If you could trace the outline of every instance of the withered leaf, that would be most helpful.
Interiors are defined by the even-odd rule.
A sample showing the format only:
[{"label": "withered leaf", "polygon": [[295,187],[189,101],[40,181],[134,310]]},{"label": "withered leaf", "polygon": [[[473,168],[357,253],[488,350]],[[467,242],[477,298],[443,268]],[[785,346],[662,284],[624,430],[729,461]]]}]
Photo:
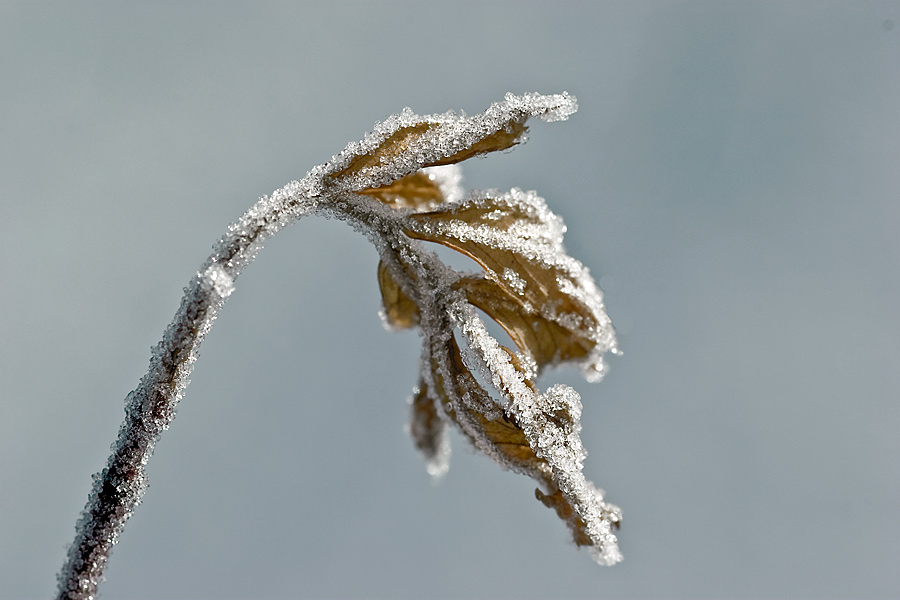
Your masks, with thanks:
[{"label": "withered leaf", "polygon": [[577,331],[573,332],[535,310],[534,305],[496,281],[482,276],[469,276],[461,279],[458,285],[464,292],[468,301],[481,310],[502,326],[521,351],[529,353],[540,367],[550,364],[583,358],[592,350],[596,342]]},{"label": "withered leaf", "polygon": [[398,329],[409,328],[419,324],[419,309],[416,303],[408,297],[394,280],[383,261],[380,261],[378,267],[378,280],[384,308],[384,313],[390,325]]},{"label": "withered leaf", "polygon": [[340,179],[352,174],[379,167],[384,167],[407,155],[410,149],[422,143],[428,133],[438,127],[438,123],[421,122],[402,127],[386,137],[380,144],[366,153],[357,155],[351,158],[347,165],[341,169],[327,176],[333,179]]},{"label": "withered leaf", "polygon": [[[463,362],[458,344],[451,338],[445,347],[438,350],[444,356],[434,356],[431,362],[432,378],[434,385],[434,399],[469,438],[474,445],[512,469],[549,481],[549,466],[535,455],[522,429],[509,417],[501,412],[489,393],[482,387]],[[449,370],[450,383],[444,379],[439,366],[442,362]]]},{"label": "withered leaf", "polygon": [[554,509],[560,519],[568,524],[572,533],[574,542],[579,546],[591,546],[593,542],[587,532],[585,522],[577,513],[564,496],[561,491],[557,489],[553,492],[549,494],[545,494],[539,489],[535,489],[535,494],[536,498],[549,508]]},{"label": "withered leaf", "polygon": [[394,208],[410,208],[418,210],[429,209],[443,202],[444,198],[439,186],[434,182],[434,177],[422,171],[418,171],[398,180],[376,188],[368,188],[359,192],[360,193],[374,198]]},{"label": "withered leaf", "polygon": [[522,350],[531,354],[539,368],[564,361],[585,359],[591,364],[604,352],[614,347],[614,338],[597,289],[593,285],[581,263],[564,255],[561,248],[562,225],[537,196],[515,192],[506,195],[477,197],[456,205],[443,206],[433,211],[411,215],[408,236],[448,246],[472,258],[485,269],[485,277],[465,277],[458,284],[465,292],[469,301],[488,314],[502,326]]},{"label": "withered leaf", "polygon": [[461,116],[451,112],[425,116],[416,115],[408,109],[376,126],[376,130],[361,143],[351,145],[334,157],[323,173],[324,180],[348,191],[357,191],[389,184],[423,168],[454,164],[475,156],[507,149],[522,141],[527,130],[525,123],[530,117],[539,117],[546,120],[564,119],[576,109],[574,98],[565,94],[546,96],[531,94],[521,96],[507,95],[504,101],[495,103],[484,113],[471,116]]},{"label": "withered leaf", "polygon": [[[481,191],[461,200],[456,187],[448,187],[453,199],[448,202],[434,176],[443,167],[474,156],[508,148],[523,140],[529,116],[564,116],[575,106],[566,96],[510,98],[473,118],[450,114],[422,117],[404,113],[337,158],[328,177],[340,188],[399,210],[386,212],[376,204],[369,205],[373,221],[390,220],[392,234],[383,238],[378,274],[386,321],[394,328],[422,327],[425,344],[420,381],[412,399],[412,436],[434,475],[446,470],[445,422],[454,422],[473,444],[504,467],[532,476],[541,486],[535,495],[569,525],[577,545],[587,546],[600,564],[613,564],[621,559],[613,529],[619,523],[619,513],[582,474],[584,450],[579,437],[581,401],[576,391],[566,386],[553,386],[542,394],[532,379],[545,367],[563,362],[579,362],[589,378],[602,373],[602,353],[615,349],[615,336],[601,300],[602,296],[584,266],[566,254],[561,242],[565,227],[536,194],[515,189],[505,194]],[[483,274],[463,274],[445,265],[418,242],[440,243],[469,257],[482,267]],[[501,325],[519,350],[517,354],[490,336],[476,308]],[[423,167],[438,167],[436,171],[420,172]]]},{"label": "withered leaf", "polygon": [[[611,530],[619,524],[618,508],[604,503],[595,488],[580,476],[581,451],[577,433],[580,407],[575,409],[555,399],[554,389],[546,395],[539,395],[536,386],[528,380],[529,388],[540,398],[547,398],[546,405],[539,408],[539,413],[526,430],[517,421],[515,414],[504,412],[497,417],[495,402],[473,376],[464,362],[458,345],[452,337],[446,345],[432,346],[432,357],[428,364],[433,387],[426,392],[425,384],[420,384],[420,393],[414,400],[414,432],[416,420],[432,414],[427,404],[429,400],[460,427],[474,445],[505,467],[530,475],[547,491],[535,490],[537,499],[554,510],[569,527],[576,545],[590,547],[596,559],[603,564],[612,564],[621,559]],[[569,493],[561,492],[557,479],[560,456],[567,454],[567,449],[574,452],[575,473],[568,467],[563,478]],[[515,356],[509,349],[502,348],[514,367],[521,372],[521,365],[516,365]],[[430,438],[415,436],[417,444]],[[590,524],[585,519],[590,514]]]},{"label": "withered leaf", "polygon": [[[433,121],[424,121],[402,127],[388,136],[378,145],[366,153],[353,156],[344,167],[328,175],[328,179],[339,180],[355,175],[377,174],[381,171],[401,169],[411,162],[411,157],[416,157],[415,170],[430,167],[454,164],[475,156],[508,149],[519,142],[527,131],[525,121],[529,115],[521,114],[501,122],[487,124],[481,115],[472,118],[444,119]],[[465,142],[461,144],[460,125],[467,126],[471,130]],[[365,190],[377,189],[381,186]]]},{"label": "withered leaf", "polygon": [[429,393],[427,385],[424,381],[420,381],[411,400],[411,415],[410,434],[418,450],[423,454],[428,464],[429,472],[433,475],[440,475],[447,470],[447,441],[445,437],[444,424],[439,412],[439,405]]},{"label": "withered leaf", "polygon": [[462,149],[450,156],[437,159],[424,166],[438,166],[454,164],[470,158],[492,152],[505,150],[520,142],[528,129],[524,122],[511,119],[501,128],[476,141],[471,146]]}]

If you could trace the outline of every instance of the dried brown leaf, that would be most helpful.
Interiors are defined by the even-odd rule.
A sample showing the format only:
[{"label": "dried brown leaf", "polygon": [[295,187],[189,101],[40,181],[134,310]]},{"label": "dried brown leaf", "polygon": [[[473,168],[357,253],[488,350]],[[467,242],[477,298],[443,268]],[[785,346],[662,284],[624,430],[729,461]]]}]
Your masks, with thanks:
[{"label": "dried brown leaf", "polygon": [[458,285],[464,292],[468,301],[481,310],[502,326],[521,351],[530,353],[539,367],[564,361],[581,359],[589,353],[596,342],[577,332],[566,328],[536,311],[533,304],[496,281],[479,276],[469,276],[461,279]]},{"label": "dried brown leaf", "polygon": [[[536,497],[568,524],[577,545],[589,546],[597,562],[608,565],[622,560],[613,532],[621,517],[618,508],[603,501],[602,493],[585,479],[582,466],[585,452],[579,437],[581,406],[579,394],[567,386],[553,386],[542,394],[531,379],[544,367],[566,361],[580,362],[590,380],[602,375],[602,353],[615,349],[614,333],[602,303],[602,296],[582,264],[567,255],[562,246],[563,224],[534,193],[515,190],[503,195],[487,191],[460,201],[457,187],[447,175],[440,185],[434,174],[414,169],[455,163],[476,155],[508,148],[524,139],[527,117],[564,118],[575,106],[570,96],[512,98],[475,117],[402,115],[379,129],[360,145],[352,145],[334,164],[340,189],[372,198],[400,212],[372,209],[372,219],[393,221],[397,227],[384,243],[378,273],[386,321],[397,329],[421,325],[426,340],[421,380],[412,400],[411,435],[428,461],[431,474],[438,474],[446,468],[445,420],[453,421],[474,445],[505,467],[530,475],[541,484]],[[444,265],[413,240],[438,243],[466,255],[484,268],[481,274],[464,274]],[[480,309],[506,331],[520,352],[516,354],[493,339],[475,309]]]},{"label": "dried brown leaf", "polygon": [[398,329],[405,329],[418,325],[420,320],[419,309],[416,303],[407,296],[391,275],[384,262],[380,261],[378,267],[377,275],[384,308],[384,314],[390,325]]},{"label": "dried brown leaf", "polygon": [[345,167],[336,172],[331,173],[327,176],[332,179],[341,179],[353,174],[362,172],[368,169],[386,166],[400,158],[406,153],[412,145],[419,143],[433,130],[438,127],[438,123],[419,122],[413,125],[402,127],[384,139],[384,141],[370,152],[353,157]]},{"label": "dried brown leaf", "polygon": [[[549,483],[549,466],[535,455],[523,431],[511,417],[505,414],[464,364],[458,344],[451,338],[446,348],[448,364],[450,371],[453,397],[460,398],[461,402],[450,402],[446,382],[439,372],[438,361],[432,361],[432,375],[436,385],[437,398],[443,401],[444,412],[459,425],[462,431],[468,435],[473,443],[487,453],[493,455],[513,469],[538,476]],[[482,435],[473,435],[469,428],[475,426]],[[491,444],[489,448],[484,447],[485,441]]]},{"label": "dried brown leaf", "polygon": [[535,489],[535,494],[536,498],[549,508],[554,509],[560,519],[567,523],[572,533],[574,542],[579,546],[592,546],[593,542],[587,532],[585,522],[580,517],[565,497],[560,490],[556,489],[553,493],[547,494],[543,493],[540,489]]},{"label": "dried brown leaf", "polygon": [[[559,260],[558,224],[532,204],[503,198],[485,197],[411,216],[412,229],[407,233],[412,237],[445,245],[473,259],[485,269],[485,277],[465,277],[459,283],[469,301],[497,321],[523,351],[531,354],[539,368],[564,361],[582,359],[589,355],[601,341],[602,315],[572,292],[580,287],[584,278],[584,267],[573,259]],[[534,248],[545,250],[544,255],[534,255]],[[529,241],[527,248],[520,242]]]},{"label": "dried brown leaf", "polygon": [[407,109],[377,125],[375,131],[359,143],[351,144],[335,157],[323,170],[322,175],[326,184],[333,184],[345,191],[357,191],[389,184],[425,167],[455,164],[474,156],[507,149],[523,141],[527,130],[525,123],[529,118],[538,117],[548,121],[564,119],[576,109],[574,98],[564,93],[559,95],[547,96],[528,94],[521,96],[507,95],[504,101],[492,104],[484,113],[471,116],[460,115],[450,112],[443,114],[420,116]]},{"label": "dried brown leaf", "polygon": [[[447,348],[451,377],[455,386],[451,391],[444,388],[447,382],[440,374],[439,360],[431,360],[432,376],[435,386],[434,394],[419,394],[414,402],[432,403],[427,409],[421,406],[418,410],[428,413],[432,406],[443,405],[444,411],[479,448],[509,468],[528,474],[541,483],[547,492],[535,489],[536,498],[553,510],[569,527],[576,545],[597,548],[596,540],[592,538],[584,520],[570,498],[557,487],[551,466],[535,449],[534,440],[529,442],[529,437],[540,438],[540,432],[534,432],[529,436],[511,414],[501,413],[499,417],[486,414],[481,407],[492,407],[493,401],[488,392],[481,387],[463,362],[458,344],[451,338]],[[547,407],[544,417],[556,427],[571,431],[576,426],[577,418],[564,407]],[[513,353],[504,348],[516,369],[522,371]],[[449,400],[454,394],[459,398],[468,398],[468,401],[454,403]],[[608,518],[617,519],[617,512],[607,512]],[[536,394],[537,389],[532,382],[525,380]],[[611,525],[617,529],[619,520],[612,520]]]},{"label": "dried brown leaf", "polygon": [[505,150],[520,142],[528,129],[523,120],[509,120],[504,127],[493,132],[482,138],[470,146],[459,151],[450,156],[444,157],[429,163],[424,166],[438,166],[458,163],[474,156],[482,155],[492,152]]},{"label": "dried brown leaf", "polygon": [[428,386],[423,380],[414,391],[414,395],[411,402],[412,417],[410,427],[410,434],[417,448],[425,457],[434,471],[438,474],[447,468],[442,456],[444,442],[444,423],[438,412],[439,408],[434,400],[428,392]]},{"label": "dried brown leaf", "polygon": [[372,197],[394,208],[410,208],[418,210],[425,210],[433,208],[445,200],[440,188],[435,181],[433,177],[422,171],[419,171],[384,186],[362,190],[360,193]]}]

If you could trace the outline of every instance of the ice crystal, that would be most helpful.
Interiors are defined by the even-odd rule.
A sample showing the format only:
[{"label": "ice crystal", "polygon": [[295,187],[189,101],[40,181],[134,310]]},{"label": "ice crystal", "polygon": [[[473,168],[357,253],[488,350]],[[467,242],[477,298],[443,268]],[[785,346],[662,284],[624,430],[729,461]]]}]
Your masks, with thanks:
[{"label": "ice crystal", "polygon": [[[509,94],[480,115],[445,114],[420,116],[407,109],[376,125],[372,132],[309,172],[306,177],[262,198],[228,229],[188,287],[175,318],[152,355],[149,371],[127,399],[126,418],[106,469],[95,476],[93,491],[77,527],[78,535],[60,577],[59,598],[93,598],[111,548],[147,486],[144,469],[161,432],[169,426],[187,383],[200,345],[244,267],[252,261],[267,238],[307,213],[343,219],[371,239],[381,255],[377,275],[383,301],[382,318],[391,329],[420,328],[424,339],[419,380],[411,399],[412,421],[409,430],[432,475],[439,476],[448,469],[449,447],[445,427],[455,425],[475,446],[504,467],[533,477],[540,486],[535,495],[570,526],[576,544],[588,547],[598,563],[610,565],[622,560],[614,533],[621,515],[582,474],[585,453],[580,438],[581,399],[572,388],[556,385],[541,393],[534,381],[544,368],[566,362],[579,364],[589,380],[599,379],[605,371],[604,352],[617,352],[614,332],[597,289],[587,269],[563,250],[564,224],[534,192],[463,191],[457,163],[474,156],[508,149],[526,140],[528,118],[561,121],[577,110],[574,97],[563,95]],[[473,259],[483,269],[478,273],[463,273],[443,264],[424,242],[444,245]],[[505,347],[490,335],[478,311],[495,320],[509,335],[516,349]]]}]

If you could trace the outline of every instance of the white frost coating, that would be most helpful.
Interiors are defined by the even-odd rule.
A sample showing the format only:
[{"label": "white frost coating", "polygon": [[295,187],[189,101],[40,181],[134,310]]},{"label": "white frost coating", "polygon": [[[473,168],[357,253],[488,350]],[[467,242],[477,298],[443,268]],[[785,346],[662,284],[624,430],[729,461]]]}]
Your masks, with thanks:
[{"label": "white frost coating", "polygon": [[508,284],[511,289],[515,290],[519,295],[524,294],[526,282],[512,269],[507,267],[503,269],[502,277]]},{"label": "white frost coating", "polygon": [[[267,238],[308,213],[343,219],[373,240],[396,287],[394,301],[410,322],[419,322],[424,338],[420,386],[412,400],[413,418],[410,432],[427,459],[429,473],[436,477],[446,471],[449,452],[444,426],[452,422],[501,466],[535,477],[559,512],[574,511],[578,519],[567,518],[581,545],[586,535],[594,558],[603,565],[622,560],[611,527],[619,523],[620,514],[581,473],[585,453],[578,436],[581,400],[572,389],[557,385],[540,394],[531,379],[541,370],[528,348],[506,350],[489,334],[463,288],[473,282],[442,263],[417,240],[423,239],[463,249],[484,248],[496,263],[485,268],[485,277],[520,298],[521,317],[541,316],[584,344],[586,356],[578,359],[589,378],[603,374],[603,353],[616,350],[615,335],[588,269],[565,253],[562,243],[565,226],[537,194],[514,189],[504,195],[489,190],[464,196],[457,161],[487,152],[506,149],[525,140],[527,118],[561,121],[577,110],[575,98],[565,93],[556,95],[510,94],[483,113],[471,117],[451,112],[421,117],[406,109],[380,123],[362,141],[350,144],[328,163],[313,168],[302,181],[294,181],[258,201],[230,227],[188,285],[176,315],[152,353],[148,372],[126,399],[126,417],[106,468],[98,473],[59,580],[59,600],[90,600],[95,596],[110,551],[147,486],[145,468],[161,432],[169,426],[188,381],[201,344],[243,269],[254,259]],[[444,198],[437,206],[418,205],[416,210],[397,210],[361,192],[396,182],[422,168]],[[484,386],[495,387],[503,402],[495,401]],[[544,358],[549,365],[565,359],[558,355]],[[461,333],[464,348],[458,348],[453,331]],[[552,296],[542,287],[557,286]],[[518,453],[503,447],[518,444]]]},{"label": "white frost coating", "polygon": [[234,279],[220,264],[211,264],[203,274],[204,281],[210,285],[213,292],[222,299],[227,298],[234,290]]},{"label": "white frost coating", "polygon": [[447,165],[434,167],[428,167],[422,170],[433,181],[437,184],[446,203],[457,203],[464,198],[465,192],[462,186],[462,182],[463,178],[461,169],[458,164]]}]

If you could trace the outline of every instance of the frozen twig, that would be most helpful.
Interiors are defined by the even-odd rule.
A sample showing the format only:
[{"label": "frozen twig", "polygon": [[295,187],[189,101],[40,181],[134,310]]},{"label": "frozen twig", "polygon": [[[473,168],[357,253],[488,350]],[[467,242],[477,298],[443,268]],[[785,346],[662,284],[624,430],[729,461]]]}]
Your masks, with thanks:
[{"label": "frozen twig", "polygon": [[[308,212],[346,220],[372,240],[381,256],[378,272],[386,323],[394,329],[421,326],[425,338],[420,382],[414,391],[411,433],[435,476],[446,470],[449,448],[444,433],[444,423],[454,423],[479,448],[505,467],[534,477],[541,486],[536,495],[570,525],[576,544],[588,546],[601,565],[621,561],[614,533],[621,515],[581,473],[585,453],[578,437],[581,400],[573,389],[557,385],[542,394],[533,381],[544,367],[567,361],[579,363],[591,381],[604,374],[603,353],[616,350],[615,338],[599,292],[584,265],[566,255],[562,245],[563,224],[533,192],[462,192],[456,163],[473,156],[506,149],[525,140],[526,119],[563,120],[576,110],[570,95],[510,95],[473,118],[450,113],[421,117],[407,109],[377,125],[373,132],[312,171],[300,182],[294,182],[255,203],[227,232],[186,289],[179,310],[152,355],[149,371],[126,400],[126,417],[106,468],[94,477],[94,485],[59,580],[59,599],[94,598],[110,551],[146,488],[145,466],[162,431],[167,428],[187,384],[200,345],[243,268],[251,262],[267,238]],[[441,243],[468,255],[483,267],[481,274],[461,273],[441,263],[420,241]],[[516,351],[502,346],[489,335],[475,308],[481,309],[501,325],[515,342]]]},{"label": "frozen twig", "polygon": [[234,289],[234,281],[241,271],[253,258],[267,237],[313,208],[314,202],[307,190],[295,181],[268,197],[261,199],[231,227],[185,290],[179,309],[152,355],[149,369],[137,388],[126,399],[126,416],[106,468],[94,476],[94,483],[87,505],[76,526],[77,536],[69,551],[66,563],[59,576],[59,598],[85,599],[94,597],[111,549],[146,489],[145,468],[160,435],[174,418],[176,407],[187,385],[200,345],[226,299]]}]

